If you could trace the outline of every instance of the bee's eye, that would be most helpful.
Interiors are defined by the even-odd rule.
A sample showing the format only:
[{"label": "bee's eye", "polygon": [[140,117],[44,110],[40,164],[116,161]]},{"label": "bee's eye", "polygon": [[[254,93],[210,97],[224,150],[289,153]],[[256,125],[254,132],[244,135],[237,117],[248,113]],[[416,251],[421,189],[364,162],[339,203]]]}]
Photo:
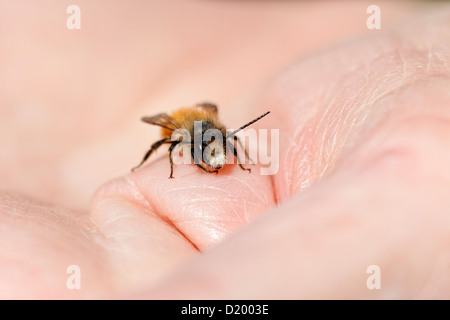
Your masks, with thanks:
[{"label": "bee's eye", "polygon": [[202,121],[202,133],[205,133],[205,131],[209,130],[211,126],[211,123],[207,121]]}]

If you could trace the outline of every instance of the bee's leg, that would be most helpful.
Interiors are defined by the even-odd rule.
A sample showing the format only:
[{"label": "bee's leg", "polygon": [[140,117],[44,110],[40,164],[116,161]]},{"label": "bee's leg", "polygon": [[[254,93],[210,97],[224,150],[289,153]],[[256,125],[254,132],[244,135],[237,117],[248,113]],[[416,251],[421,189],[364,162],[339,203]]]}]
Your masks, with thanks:
[{"label": "bee's leg", "polygon": [[250,174],[252,169],[243,167],[236,149],[234,147],[231,142],[227,141],[227,142],[229,145],[229,147],[231,147],[233,151],[234,156],[237,158],[237,161],[241,169],[249,172]]},{"label": "bee's leg", "polygon": [[170,169],[171,169],[169,179],[173,179],[173,164],[172,153],[174,149],[180,142],[181,141],[175,141],[170,145],[169,149],[169,153]]},{"label": "bee's leg", "polygon": [[196,167],[197,166],[203,170],[209,173],[214,173],[218,174],[218,170],[217,169],[215,170],[210,170],[206,168],[201,165],[196,163]]},{"label": "bee's leg", "polygon": [[140,164],[131,169],[131,171],[133,171],[141,166],[150,156],[153,152],[154,151],[158,149],[162,144],[167,143],[170,138],[164,138],[164,139],[157,141],[154,143],[153,143],[151,147],[147,152],[143,158]]},{"label": "bee's leg", "polygon": [[239,146],[244,150],[246,158],[252,163],[254,164],[255,163],[249,156],[248,152],[238,136],[234,136],[233,139],[238,142]]}]

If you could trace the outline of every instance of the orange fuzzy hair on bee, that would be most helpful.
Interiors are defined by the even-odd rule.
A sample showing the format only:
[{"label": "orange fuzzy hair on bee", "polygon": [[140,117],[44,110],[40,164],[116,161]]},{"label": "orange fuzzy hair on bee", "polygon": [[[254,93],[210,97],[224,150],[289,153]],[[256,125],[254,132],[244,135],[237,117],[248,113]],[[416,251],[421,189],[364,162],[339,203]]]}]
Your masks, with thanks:
[{"label": "orange fuzzy hair on bee", "polygon": [[[216,128],[221,129],[225,127],[220,123],[218,118],[217,111],[210,109],[205,108],[198,106],[191,107],[185,107],[178,110],[174,112],[170,115],[180,128],[184,129],[189,130],[192,137],[194,132],[191,132],[194,127],[194,121],[205,121],[210,123],[212,128]],[[170,129],[162,128],[161,133],[161,138],[170,138],[173,131]],[[225,137],[225,130],[221,130],[224,135]]]}]

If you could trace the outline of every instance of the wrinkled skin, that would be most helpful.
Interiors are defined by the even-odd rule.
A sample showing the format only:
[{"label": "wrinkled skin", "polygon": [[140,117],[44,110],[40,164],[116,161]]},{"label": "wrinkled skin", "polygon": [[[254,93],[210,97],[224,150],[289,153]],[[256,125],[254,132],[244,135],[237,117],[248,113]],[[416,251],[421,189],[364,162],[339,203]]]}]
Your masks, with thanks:
[{"label": "wrinkled skin", "polygon": [[[44,9],[31,2],[4,2],[0,4],[0,113],[0,298],[8,298],[320,298],[450,298],[450,169],[450,6],[429,7],[416,2],[381,2],[383,30],[371,31],[365,28],[367,2],[322,3],[304,2],[230,2],[182,1],[174,7],[163,1],[131,5],[113,1],[80,2],[83,29],[71,32],[64,27],[65,5],[51,0]],[[234,128],[270,109],[272,114],[255,124],[255,128],[280,128],[280,170],[275,176],[259,176],[256,164],[251,175],[235,166],[225,166],[218,175],[205,173],[191,165],[175,165],[174,179],[169,180],[169,162],[163,149],[134,174],[128,171],[158,137],[159,129],[138,122],[138,118],[205,100],[217,101],[223,122]],[[81,271],[81,290],[66,289],[67,266],[78,265]],[[368,290],[366,268],[377,264],[381,270],[381,290]]]}]

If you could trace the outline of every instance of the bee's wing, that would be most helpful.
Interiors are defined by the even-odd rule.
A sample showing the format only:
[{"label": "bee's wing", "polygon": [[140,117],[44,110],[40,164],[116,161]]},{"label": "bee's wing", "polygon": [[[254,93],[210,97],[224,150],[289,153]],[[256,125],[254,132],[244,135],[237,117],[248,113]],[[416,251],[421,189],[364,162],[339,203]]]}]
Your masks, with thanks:
[{"label": "bee's wing", "polygon": [[218,109],[217,105],[216,105],[212,103],[206,102],[201,102],[203,103],[196,104],[196,106],[202,108],[206,110],[217,114],[218,113]]},{"label": "bee's wing", "polygon": [[156,115],[147,117],[142,117],[142,121],[150,124],[159,126],[167,129],[173,131],[180,128],[180,127],[174,118],[165,113],[161,113]]}]

